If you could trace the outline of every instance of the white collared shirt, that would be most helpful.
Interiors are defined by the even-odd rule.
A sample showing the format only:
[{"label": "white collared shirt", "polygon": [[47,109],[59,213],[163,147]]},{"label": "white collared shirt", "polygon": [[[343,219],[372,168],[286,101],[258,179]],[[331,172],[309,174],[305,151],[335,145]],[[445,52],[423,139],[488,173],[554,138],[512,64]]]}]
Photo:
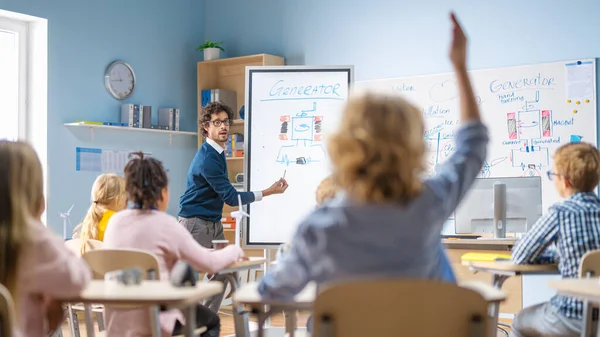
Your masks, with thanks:
[{"label": "white collared shirt", "polygon": [[[221,154],[226,150],[223,147],[213,140],[207,137],[206,140],[207,143],[212,147],[220,154]],[[261,191],[253,191],[253,193],[255,197],[255,201],[261,201],[263,197],[263,195]]]}]

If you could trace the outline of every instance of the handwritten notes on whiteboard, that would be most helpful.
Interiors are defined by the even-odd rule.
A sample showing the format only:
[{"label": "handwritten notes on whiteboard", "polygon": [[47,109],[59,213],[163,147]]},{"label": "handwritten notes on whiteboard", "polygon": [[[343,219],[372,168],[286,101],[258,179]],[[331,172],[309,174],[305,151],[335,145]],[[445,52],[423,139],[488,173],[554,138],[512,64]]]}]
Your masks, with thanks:
[{"label": "handwritten notes on whiteboard", "polygon": [[[489,129],[491,139],[486,160],[480,173],[480,177],[494,177],[545,176],[547,171],[553,167],[552,155],[559,146],[571,142],[590,142],[595,144],[597,137],[595,71],[595,59],[580,60],[471,71],[470,76],[483,119]],[[455,151],[454,132],[460,125],[458,91],[454,73],[357,82],[354,88],[358,91],[367,90],[391,93],[401,95],[421,109],[426,124],[425,137],[427,149],[428,174],[434,174],[437,166]],[[550,179],[542,179],[543,209],[560,200]]]}]

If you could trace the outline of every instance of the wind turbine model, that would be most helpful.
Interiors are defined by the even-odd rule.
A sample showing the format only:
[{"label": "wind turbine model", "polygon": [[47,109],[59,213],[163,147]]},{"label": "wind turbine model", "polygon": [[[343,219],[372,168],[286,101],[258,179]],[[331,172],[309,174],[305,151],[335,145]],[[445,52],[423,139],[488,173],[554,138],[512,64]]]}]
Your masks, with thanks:
[{"label": "wind turbine model", "polygon": [[239,209],[240,210],[231,212],[231,216],[235,218],[236,219],[235,238],[235,244],[236,246],[240,246],[239,239],[240,241],[240,237],[241,223],[244,217],[248,217],[249,219],[249,214],[243,211],[242,206],[241,196],[238,194],[238,199]]},{"label": "wind turbine model", "polygon": [[66,232],[67,230],[67,224],[68,222],[70,228],[71,226],[70,217],[70,213],[74,206],[74,204],[72,204],[72,205],[67,212],[63,213],[60,213],[60,217],[63,218],[63,239],[66,240],[67,236]]}]

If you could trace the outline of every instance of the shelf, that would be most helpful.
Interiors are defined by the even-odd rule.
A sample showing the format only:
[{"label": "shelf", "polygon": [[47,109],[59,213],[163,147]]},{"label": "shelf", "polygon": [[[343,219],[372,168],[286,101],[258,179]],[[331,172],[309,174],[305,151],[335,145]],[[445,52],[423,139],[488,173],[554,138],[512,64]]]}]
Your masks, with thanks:
[{"label": "shelf", "polygon": [[171,144],[173,135],[193,136],[197,136],[196,132],[177,131],[171,130],[163,130],[157,129],[139,128],[127,127],[115,126],[92,124],[86,124],[78,122],[73,123],[65,123],[64,126],[70,128],[86,128],[90,129],[92,141],[94,140],[94,130],[97,129],[114,130],[130,132],[144,132],[164,134],[169,135],[169,143]]},{"label": "shelf", "polygon": [[233,119],[231,126],[245,125],[244,124],[244,120],[242,119],[235,119],[234,121]]},{"label": "shelf", "polygon": [[226,157],[227,162],[228,161],[231,161],[244,160],[244,157]]}]

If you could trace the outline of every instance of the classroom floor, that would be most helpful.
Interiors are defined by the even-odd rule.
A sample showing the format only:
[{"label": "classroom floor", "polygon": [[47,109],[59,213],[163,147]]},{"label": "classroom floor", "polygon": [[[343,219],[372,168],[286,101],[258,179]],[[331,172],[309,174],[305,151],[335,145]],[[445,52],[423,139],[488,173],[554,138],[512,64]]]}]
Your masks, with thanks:
[{"label": "classroom floor", "polygon": [[[235,334],[234,328],[233,321],[230,310],[223,309],[219,316],[220,316],[221,320],[221,332],[220,336],[227,336]],[[284,327],[284,319],[282,314],[271,317],[271,325],[273,326]],[[304,327],[307,319],[309,315],[308,313],[300,313],[298,317],[298,327]],[[80,337],[87,337],[85,330],[85,325],[81,319],[80,328]],[[66,322],[63,325],[63,337],[70,337],[68,326]],[[499,330],[496,337],[506,337],[506,335]],[[510,324],[510,320],[500,319],[500,320]],[[251,321],[257,321],[251,318]]]}]

